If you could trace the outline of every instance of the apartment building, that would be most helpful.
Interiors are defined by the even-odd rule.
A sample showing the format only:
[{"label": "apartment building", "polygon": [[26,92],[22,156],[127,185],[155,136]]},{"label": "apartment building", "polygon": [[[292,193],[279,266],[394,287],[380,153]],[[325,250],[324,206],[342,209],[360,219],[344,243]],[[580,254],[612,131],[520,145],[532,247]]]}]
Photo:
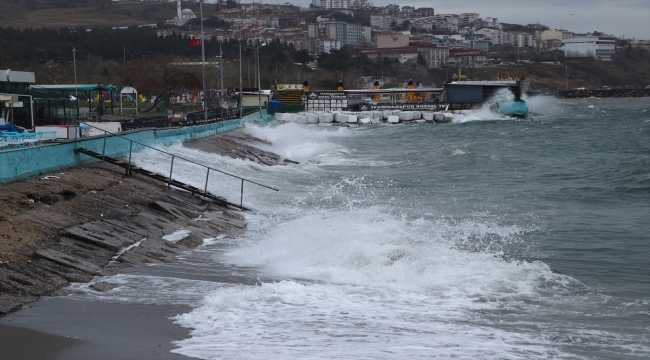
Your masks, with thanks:
[{"label": "apartment building", "polygon": [[300,7],[292,5],[267,4],[257,3],[251,3],[249,4],[240,4],[239,7],[243,13],[248,14],[269,14],[278,15],[298,13],[300,12]]},{"label": "apartment building", "polygon": [[392,23],[395,19],[393,15],[387,14],[380,14],[378,15],[371,15],[370,19],[371,27],[378,30],[383,31],[389,30]]},{"label": "apartment building", "polygon": [[468,25],[472,24],[481,17],[478,13],[463,13],[459,15],[459,19],[460,25]]},{"label": "apartment building", "polygon": [[307,25],[307,45],[310,55],[317,55],[323,52],[329,53],[332,50],[337,50],[344,46],[348,45],[357,47],[361,47],[365,43],[371,42],[371,28],[363,26],[359,24],[353,24],[341,22],[322,22]]},{"label": "apartment building", "polygon": [[316,8],[329,9],[353,9],[353,0],[312,0],[311,6]]}]

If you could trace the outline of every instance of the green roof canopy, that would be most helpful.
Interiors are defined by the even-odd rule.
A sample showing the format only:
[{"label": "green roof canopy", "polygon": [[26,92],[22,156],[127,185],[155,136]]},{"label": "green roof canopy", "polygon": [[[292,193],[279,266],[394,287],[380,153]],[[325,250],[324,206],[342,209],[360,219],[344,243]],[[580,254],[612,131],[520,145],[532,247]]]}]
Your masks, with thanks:
[{"label": "green roof canopy", "polygon": [[0,93],[22,96],[31,96],[36,99],[42,99],[63,100],[68,99],[68,96],[62,94],[47,92],[49,91],[35,91],[27,87],[26,84],[20,83],[0,82]]},{"label": "green roof canopy", "polygon": [[62,84],[60,85],[33,85],[29,87],[29,90],[38,91],[101,91],[115,91],[117,90],[116,86],[111,85],[91,84]]}]

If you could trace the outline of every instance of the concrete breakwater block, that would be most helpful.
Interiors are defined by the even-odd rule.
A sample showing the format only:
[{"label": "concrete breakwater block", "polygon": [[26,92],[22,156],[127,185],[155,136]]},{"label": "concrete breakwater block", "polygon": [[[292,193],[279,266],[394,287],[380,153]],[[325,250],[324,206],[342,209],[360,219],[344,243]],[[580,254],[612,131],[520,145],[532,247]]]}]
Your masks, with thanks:
[{"label": "concrete breakwater block", "polygon": [[370,125],[371,123],[371,118],[366,118],[368,117],[359,119],[358,123],[362,125]]},{"label": "concrete breakwater block", "polygon": [[391,115],[387,117],[387,118],[388,123],[399,123],[400,119],[399,120],[399,116],[393,115]]},{"label": "concrete breakwater block", "polygon": [[428,112],[423,112],[422,115],[423,115],[423,119],[428,122],[433,122],[434,120],[434,113]]},{"label": "concrete breakwater block", "polygon": [[383,110],[382,113],[382,118],[387,119],[387,117],[393,115],[393,114],[392,110]]},{"label": "concrete breakwater block", "polygon": [[358,122],[358,118],[357,115],[348,115],[348,119],[347,122],[350,123],[356,123]]},{"label": "concrete breakwater block", "polygon": [[372,118],[370,119],[371,123],[372,124],[380,124],[382,120],[381,118]]},{"label": "concrete breakwater block", "polygon": [[338,123],[347,123],[348,121],[348,115],[346,114],[340,113],[336,113],[334,116],[334,120]]},{"label": "concrete breakwater block", "polygon": [[373,114],[372,118],[383,119],[384,117],[384,115],[382,111],[374,111],[372,112]]},{"label": "concrete breakwater block", "polygon": [[414,120],[418,120],[421,119],[422,115],[423,114],[419,111],[414,111],[412,112],[413,114],[413,118]]},{"label": "concrete breakwater block", "polygon": [[400,112],[398,116],[400,121],[410,121],[414,120],[414,116],[413,112],[407,111],[402,111],[404,112]]},{"label": "concrete breakwater block", "polygon": [[334,115],[329,113],[322,113],[318,115],[319,124],[320,123],[329,123],[333,122],[334,118]]},{"label": "concrete breakwater block", "polygon": [[450,113],[444,113],[442,114],[436,114],[434,118],[434,121],[437,123],[448,123],[452,121],[454,116]]},{"label": "concrete breakwater block", "polygon": [[318,124],[319,122],[319,116],[316,114],[311,113],[306,115],[307,119],[307,123],[310,124]]}]

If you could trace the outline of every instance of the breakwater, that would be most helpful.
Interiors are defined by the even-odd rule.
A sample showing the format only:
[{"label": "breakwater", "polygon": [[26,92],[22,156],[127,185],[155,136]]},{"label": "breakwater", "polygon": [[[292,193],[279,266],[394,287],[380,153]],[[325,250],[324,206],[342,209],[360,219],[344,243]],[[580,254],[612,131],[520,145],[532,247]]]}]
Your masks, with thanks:
[{"label": "breakwater", "polygon": [[650,97],[650,89],[613,89],[609,90],[559,90],[559,98],[589,98],[593,97],[600,98],[613,98],[636,97]]}]

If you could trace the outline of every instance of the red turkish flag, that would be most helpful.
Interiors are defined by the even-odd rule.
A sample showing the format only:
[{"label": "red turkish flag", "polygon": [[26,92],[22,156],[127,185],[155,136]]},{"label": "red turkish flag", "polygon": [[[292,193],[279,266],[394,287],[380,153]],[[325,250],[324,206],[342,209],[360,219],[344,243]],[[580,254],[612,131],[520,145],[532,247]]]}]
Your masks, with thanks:
[{"label": "red turkish flag", "polygon": [[201,45],[201,39],[192,39],[190,40],[189,41],[189,46],[192,47],[200,47]]}]

